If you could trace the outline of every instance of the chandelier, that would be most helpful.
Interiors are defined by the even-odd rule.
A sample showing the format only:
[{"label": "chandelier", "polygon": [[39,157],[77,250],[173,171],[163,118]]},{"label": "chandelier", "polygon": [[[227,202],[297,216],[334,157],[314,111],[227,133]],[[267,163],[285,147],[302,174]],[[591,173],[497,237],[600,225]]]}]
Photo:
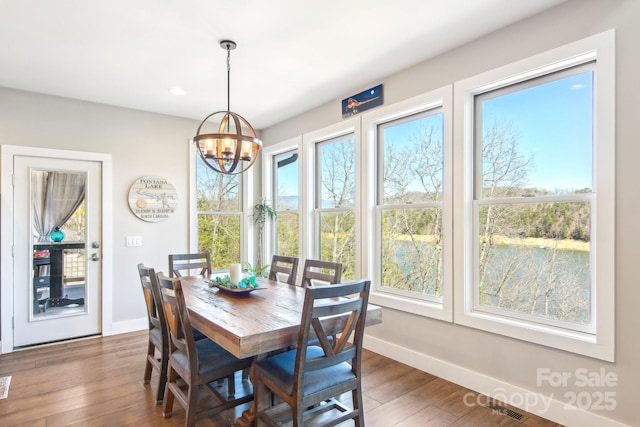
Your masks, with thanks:
[{"label": "chandelier", "polygon": [[[214,112],[206,117],[198,126],[197,133],[193,140],[202,159],[207,166],[220,173],[232,175],[241,173],[249,169],[253,164],[262,145],[262,141],[256,137],[255,131],[249,122],[240,115],[230,111],[230,51],[237,47],[235,42],[228,40],[220,41],[220,46],[227,51],[227,110]],[[217,123],[217,133],[201,133],[202,126],[210,120]]]}]

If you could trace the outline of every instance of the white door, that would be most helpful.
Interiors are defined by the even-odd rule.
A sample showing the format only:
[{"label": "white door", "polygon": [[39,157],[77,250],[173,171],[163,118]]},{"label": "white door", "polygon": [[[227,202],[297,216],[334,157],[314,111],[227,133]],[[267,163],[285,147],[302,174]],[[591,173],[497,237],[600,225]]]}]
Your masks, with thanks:
[{"label": "white door", "polygon": [[[14,347],[25,346],[93,335],[101,333],[101,236],[102,164],[97,161],[73,160],[57,158],[15,155],[14,162],[13,236],[14,240]],[[44,241],[39,240],[35,204],[40,203],[31,197],[34,191],[42,191],[42,177],[53,177],[52,171],[58,177],[75,176],[86,180],[83,202],[68,212],[74,212],[61,228],[65,235],[61,242],[53,242],[49,237]],[[71,200],[75,195],[56,195],[56,200]]]}]

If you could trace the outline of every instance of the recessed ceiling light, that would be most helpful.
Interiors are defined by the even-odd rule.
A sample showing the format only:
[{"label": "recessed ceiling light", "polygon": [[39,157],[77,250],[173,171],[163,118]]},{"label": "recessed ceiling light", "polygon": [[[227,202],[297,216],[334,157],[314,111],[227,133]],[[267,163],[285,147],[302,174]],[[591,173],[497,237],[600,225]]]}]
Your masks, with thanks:
[{"label": "recessed ceiling light", "polygon": [[173,87],[168,90],[169,92],[170,93],[174,95],[178,95],[178,96],[187,94],[187,92],[183,89],[179,87]]}]

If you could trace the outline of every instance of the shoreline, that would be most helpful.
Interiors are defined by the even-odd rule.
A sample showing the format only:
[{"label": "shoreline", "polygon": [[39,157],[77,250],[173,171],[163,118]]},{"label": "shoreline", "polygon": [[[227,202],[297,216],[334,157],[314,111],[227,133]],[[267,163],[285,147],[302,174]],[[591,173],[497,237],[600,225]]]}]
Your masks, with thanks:
[{"label": "shoreline", "polygon": [[496,236],[494,241],[498,244],[507,245],[517,245],[529,247],[537,247],[542,249],[553,248],[560,250],[565,250],[589,252],[590,250],[590,242],[581,241],[569,239],[560,239],[560,240],[541,238],[526,238],[516,239],[503,236]]},{"label": "shoreline", "polygon": [[[505,245],[531,247],[536,247],[541,249],[552,248],[560,250],[566,250],[588,252],[590,251],[590,242],[581,241],[569,239],[560,239],[560,240],[541,238],[511,238],[504,236],[494,236],[494,242],[498,245]],[[417,235],[413,237],[416,240],[431,242],[435,240],[433,237],[425,235]],[[412,240],[406,235],[396,236],[395,240],[406,241]]]}]

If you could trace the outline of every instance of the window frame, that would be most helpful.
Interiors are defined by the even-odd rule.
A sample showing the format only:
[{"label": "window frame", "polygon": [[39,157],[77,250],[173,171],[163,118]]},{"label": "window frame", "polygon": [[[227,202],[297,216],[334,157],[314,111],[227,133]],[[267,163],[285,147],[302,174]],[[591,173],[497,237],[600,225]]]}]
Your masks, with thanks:
[{"label": "window frame", "polygon": [[301,222],[304,214],[305,225],[303,228],[305,232],[300,248],[303,253],[304,258],[320,259],[319,218],[319,212],[316,208],[316,186],[315,182],[319,174],[316,170],[316,144],[353,133],[355,148],[355,200],[353,208],[355,216],[355,246],[354,273],[355,277],[363,277],[361,241],[362,237],[361,229],[362,215],[361,209],[362,203],[362,173],[361,160],[362,152],[360,117],[353,117],[344,120],[340,123],[307,133],[302,136],[303,154],[303,161],[301,165],[304,175],[302,179],[305,183],[301,194],[304,194],[303,215],[301,215]]},{"label": "window frame", "polygon": [[[255,251],[255,239],[249,239],[248,236],[252,235],[254,231],[253,221],[247,221],[247,206],[253,206],[254,202],[254,196],[255,166],[240,175],[240,211],[225,212],[219,214],[228,215],[239,215],[240,219],[240,258],[239,262],[243,265],[248,261],[253,262],[249,255]],[[189,142],[189,168],[190,172],[189,177],[189,229],[188,233],[189,237],[189,252],[198,252],[198,216],[202,213],[207,213],[197,210],[197,161],[199,154],[192,139]]]},{"label": "window frame", "polygon": [[[353,214],[354,220],[354,226],[356,217],[359,213],[357,207],[357,193],[355,187],[356,176],[360,168],[356,161],[355,148],[355,134],[351,133],[346,133],[328,138],[314,141],[314,152],[315,160],[313,172],[314,172],[314,201],[313,205],[314,219],[314,235],[315,239],[313,249],[317,259],[333,262],[342,262],[339,260],[322,258],[322,219],[323,215],[328,215]],[[322,207],[322,193],[323,159],[321,154],[324,147],[339,143],[348,142],[353,138],[354,152],[353,166],[354,168],[354,185],[353,204],[349,206],[337,207]],[[343,268],[342,275],[344,280],[345,267],[343,262]],[[354,251],[357,243],[354,235]],[[355,272],[355,252],[354,254],[354,274]]]},{"label": "window frame", "polygon": [[[403,101],[364,113],[362,117],[365,150],[363,155],[365,160],[363,171],[366,176],[363,180],[366,184],[362,214],[364,235],[373,236],[371,243],[363,242],[363,250],[365,263],[364,270],[373,279],[370,300],[375,304],[449,322],[453,322],[453,292],[452,245],[453,239],[452,202],[453,174],[452,169],[453,149],[452,128],[453,107],[452,96],[453,87],[449,85]],[[381,258],[382,240],[379,231],[381,226],[382,210],[396,205],[386,205],[378,202],[379,186],[378,129],[379,125],[402,119],[438,108],[443,113],[443,191],[442,195],[443,271],[443,288],[440,302],[431,299],[400,292],[390,292],[380,286],[381,274],[377,260]],[[433,203],[421,203],[420,206],[431,206]]]},{"label": "window frame", "polygon": [[[475,328],[608,361],[615,361],[615,337],[615,59],[614,32],[611,30],[469,78],[456,83],[454,92],[456,133],[455,143],[457,148],[454,158],[454,167],[462,173],[461,179],[455,181],[454,220],[457,225],[454,238],[455,249],[454,268],[456,272],[454,317],[457,324]],[[595,321],[593,333],[529,321],[486,310],[477,310],[475,306],[475,260],[477,204],[474,200],[474,108],[475,96],[486,92],[596,60],[594,78],[593,188],[591,246],[595,285],[593,289],[592,317]]]},{"label": "window frame", "polygon": [[[302,146],[302,137],[298,136],[270,146],[263,148],[262,153],[262,194],[265,199],[273,201],[276,195],[274,193],[274,158],[281,154],[292,151],[297,151],[299,156],[298,163],[299,190],[298,211],[300,228],[298,240],[300,251],[302,251],[303,237],[304,236],[303,229],[307,226],[303,222],[304,212],[302,191],[305,179],[302,166],[304,162]],[[275,228],[273,223],[269,221],[265,224],[264,233],[264,253],[263,259],[270,261],[275,253]],[[303,254],[300,253],[296,255],[301,258]]]}]

